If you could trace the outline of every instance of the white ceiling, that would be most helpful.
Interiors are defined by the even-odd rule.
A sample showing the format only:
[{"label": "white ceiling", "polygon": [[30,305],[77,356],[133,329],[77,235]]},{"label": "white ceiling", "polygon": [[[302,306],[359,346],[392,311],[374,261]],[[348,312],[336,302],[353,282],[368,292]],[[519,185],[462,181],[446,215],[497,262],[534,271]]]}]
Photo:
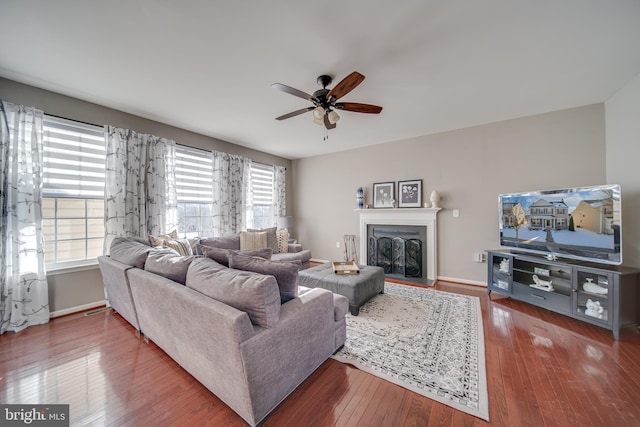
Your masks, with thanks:
[{"label": "white ceiling", "polygon": [[[325,1],[65,0],[0,0],[0,76],[43,88],[287,158],[299,158],[605,101],[640,72],[640,0],[507,0]],[[318,87],[315,80],[320,73],[334,75],[334,84],[356,69],[367,78],[341,101],[369,103],[385,107],[380,115],[341,112],[342,119],[323,141],[323,128],[313,124],[311,113],[280,121],[274,117],[311,105],[302,99],[271,89],[270,84],[279,82],[312,94]]]}]

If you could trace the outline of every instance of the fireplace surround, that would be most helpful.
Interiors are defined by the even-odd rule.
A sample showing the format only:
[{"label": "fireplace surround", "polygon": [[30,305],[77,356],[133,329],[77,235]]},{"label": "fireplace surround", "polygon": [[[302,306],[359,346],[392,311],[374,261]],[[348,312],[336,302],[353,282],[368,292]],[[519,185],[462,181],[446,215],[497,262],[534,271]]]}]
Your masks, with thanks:
[{"label": "fireplace surround", "polygon": [[438,208],[408,208],[404,209],[355,209],[359,216],[359,251],[363,260],[369,260],[368,251],[368,231],[371,225],[380,226],[413,226],[424,227],[424,232],[425,240],[422,244],[421,250],[424,263],[424,267],[421,272],[422,280],[413,280],[407,277],[407,280],[432,285],[437,279],[437,213],[442,209]]}]

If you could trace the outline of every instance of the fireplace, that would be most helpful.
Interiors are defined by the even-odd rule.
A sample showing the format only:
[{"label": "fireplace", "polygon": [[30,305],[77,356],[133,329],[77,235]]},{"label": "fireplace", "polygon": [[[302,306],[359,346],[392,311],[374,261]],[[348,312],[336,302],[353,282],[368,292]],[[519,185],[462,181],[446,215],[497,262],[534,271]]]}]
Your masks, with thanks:
[{"label": "fireplace", "polygon": [[370,224],[367,228],[367,264],[381,267],[385,270],[385,274],[389,277],[407,280],[423,278],[423,271],[426,271],[425,259],[423,255],[426,238],[426,227],[401,225],[380,225]]},{"label": "fireplace", "polygon": [[360,217],[360,255],[366,260],[368,265],[378,265],[385,269],[386,277],[424,284],[434,284],[437,278],[437,213],[440,208],[417,208],[415,209],[368,209],[356,210]]}]

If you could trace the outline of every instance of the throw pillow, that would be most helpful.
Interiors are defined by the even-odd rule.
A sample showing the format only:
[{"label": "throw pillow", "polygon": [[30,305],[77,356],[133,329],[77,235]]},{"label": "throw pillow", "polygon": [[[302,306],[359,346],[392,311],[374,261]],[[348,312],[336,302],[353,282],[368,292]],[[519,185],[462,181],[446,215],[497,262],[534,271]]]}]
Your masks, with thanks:
[{"label": "throw pillow", "polygon": [[175,250],[167,248],[163,248],[161,249],[155,249],[151,250],[145,264],[144,269],[148,271],[159,275],[184,285],[186,281],[186,277],[188,269],[195,256],[180,256]]},{"label": "throw pillow", "polygon": [[272,261],[237,253],[229,253],[229,268],[254,272],[262,274],[274,276],[277,282],[279,289],[281,301],[283,303],[297,297],[298,293],[298,272],[300,267],[300,263],[282,262]]},{"label": "throw pillow", "polygon": [[118,237],[113,240],[110,247],[110,257],[115,260],[127,265],[128,265],[143,269],[148,255],[152,248],[147,244],[142,243],[134,238]]},{"label": "throw pillow", "polygon": [[165,247],[175,250],[179,254],[183,256],[192,256],[193,252],[190,243],[188,239],[165,239],[163,245]]},{"label": "throw pillow", "polygon": [[168,239],[171,240],[178,239],[179,237],[176,229],[170,232],[171,233],[156,236],[152,235],[149,235],[149,241],[152,247],[162,247],[164,243],[164,241]]},{"label": "throw pillow", "polygon": [[243,250],[237,251],[229,249],[214,248],[202,245],[198,245],[198,252],[208,258],[212,259],[221,264],[228,267],[229,263],[228,257],[230,252],[239,253],[251,256],[255,256],[260,257],[266,259],[271,259],[272,254],[272,250],[268,248],[253,250]]},{"label": "throw pillow", "polygon": [[266,328],[274,326],[278,323],[280,315],[280,298],[275,277],[250,272],[234,270],[227,268],[208,258],[198,258],[192,262],[187,274],[186,286],[225,304],[247,313],[252,323]]},{"label": "throw pillow", "polygon": [[218,237],[214,237],[202,238],[199,243],[204,246],[227,249],[231,249],[240,250],[240,234],[232,234],[226,236]]},{"label": "throw pillow", "polygon": [[278,245],[276,233],[277,227],[270,227],[272,228],[258,229],[249,229],[246,231],[253,232],[267,232],[267,247],[269,247],[273,250],[273,254],[278,253]]},{"label": "throw pillow", "polygon": [[267,248],[267,233],[263,232],[240,232],[240,250],[244,250],[251,249],[251,250]]},{"label": "throw pillow", "polygon": [[278,253],[288,253],[288,247],[289,233],[287,229],[279,229],[281,230],[277,230],[277,237]]}]

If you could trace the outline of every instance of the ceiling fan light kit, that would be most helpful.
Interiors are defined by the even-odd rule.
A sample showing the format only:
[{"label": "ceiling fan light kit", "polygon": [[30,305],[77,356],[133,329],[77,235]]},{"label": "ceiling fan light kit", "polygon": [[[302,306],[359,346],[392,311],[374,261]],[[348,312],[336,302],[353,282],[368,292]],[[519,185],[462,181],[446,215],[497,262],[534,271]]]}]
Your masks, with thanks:
[{"label": "ceiling fan light kit", "polygon": [[317,78],[317,83],[323,88],[316,91],[311,95],[299,90],[280,83],[275,83],[271,85],[273,88],[309,101],[315,106],[300,109],[275,118],[281,121],[313,110],[313,123],[320,125],[324,125],[326,129],[333,129],[341,118],[335,110],[340,110],[371,114],[379,114],[383,107],[368,104],[341,102],[335,102],[353,90],[366,78],[361,74],[354,71],[342,80],[333,88],[329,90],[327,87],[332,81],[332,77],[327,75],[322,75]]}]

